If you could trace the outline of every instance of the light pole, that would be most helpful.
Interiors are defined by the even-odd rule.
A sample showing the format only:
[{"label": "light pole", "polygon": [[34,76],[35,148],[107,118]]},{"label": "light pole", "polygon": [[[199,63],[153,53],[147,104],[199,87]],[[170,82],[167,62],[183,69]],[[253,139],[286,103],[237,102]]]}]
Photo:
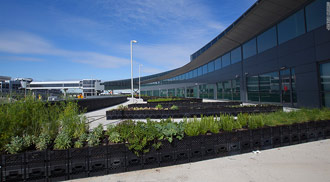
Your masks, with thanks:
[{"label": "light pole", "polygon": [[144,66],[141,64],[139,64],[139,99],[141,99],[141,81],[140,76],[141,78],[140,74],[140,70],[141,66]]},{"label": "light pole", "polygon": [[137,43],[137,41],[136,40],[132,40],[130,41],[131,53],[131,89],[132,103],[134,101],[133,90],[133,58],[132,45],[133,43]]}]

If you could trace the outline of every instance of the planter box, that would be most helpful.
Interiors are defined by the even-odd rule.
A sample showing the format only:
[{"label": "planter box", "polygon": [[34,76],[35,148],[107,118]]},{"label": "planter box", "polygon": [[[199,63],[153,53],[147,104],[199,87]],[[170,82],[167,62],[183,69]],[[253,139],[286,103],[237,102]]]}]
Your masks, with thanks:
[{"label": "planter box", "polygon": [[47,173],[50,180],[50,181],[54,181],[67,180],[69,177],[69,151],[67,150],[54,150],[48,152],[48,173]]},{"label": "planter box", "polygon": [[110,147],[106,146],[100,146],[98,147],[93,147],[89,148],[89,152],[88,165],[89,176],[96,176],[103,175],[107,174],[108,170],[108,162],[109,158],[108,149]]},{"label": "planter box", "polygon": [[[27,152],[21,154],[9,155],[2,155],[0,159],[1,169],[1,181],[59,181],[90,176],[94,176],[144,169],[180,164],[218,157],[232,155],[249,152],[256,149],[265,149],[293,144],[309,140],[323,139],[328,136],[327,133],[330,127],[330,121],[319,121],[315,122],[301,123],[288,126],[267,127],[254,130],[243,130],[232,132],[222,132],[218,134],[210,134],[191,137],[185,137],[181,140],[175,139],[171,144],[167,140],[162,141],[162,146],[157,150],[153,149],[148,153],[137,156],[126,147],[125,144],[116,144],[104,146],[77,149]],[[297,142],[293,136],[296,136],[300,137]],[[256,141],[258,144],[256,148]],[[310,137],[312,133],[313,137]]]},{"label": "planter box", "polygon": [[24,169],[25,164],[24,162],[25,158],[25,154],[24,153],[22,154],[4,155],[2,157],[2,164],[3,162],[2,171],[3,175],[1,180],[4,181],[23,181],[21,180],[25,179],[25,167]]},{"label": "planter box", "polygon": [[26,177],[28,180],[39,181],[44,181],[44,180],[47,176],[47,169],[46,165],[47,159],[47,155],[46,157],[47,152],[45,151],[35,151],[33,152],[26,152]]},{"label": "planter box", "polygon": [[215,107],[210,105],[211,107],[192,108],[186,107],[179,107],[179,110],[172,110],[168,109],[158,110],[116,110],[107,111],[106,113],[107,119],[138,119],[153,118],[157,119],[178,118],[191,117],[195,116],[199,117],[202,115],[207,116],[223,114],[236,115],[240,113],[258,113],[262,112],[264,113],[277,111],[279,109],[273,109],[273,106],[253,107]]}]

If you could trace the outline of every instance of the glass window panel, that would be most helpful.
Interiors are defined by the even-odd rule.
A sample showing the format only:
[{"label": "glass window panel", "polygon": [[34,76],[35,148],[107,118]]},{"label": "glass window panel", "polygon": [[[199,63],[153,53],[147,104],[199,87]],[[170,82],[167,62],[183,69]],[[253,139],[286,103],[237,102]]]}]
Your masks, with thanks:
[{"label": "glass window panel", "polygon": [[276,28],[275,26],[265,32],[261,34],[257,37],[258,47],[258,53],[260,53],[266,50],[276,46],[277,45]]},{"label": "glass window panel", "polygon": [[208,72],[213,72],[215,67],[215,61],[212,61],[208,63]]},{"label": "glass window panel", "polygon": [[248,100],[251,101],[259,101],[259,91],[258,76],[249,76],[251,77],[247,77],[247,90]]},{"label": "glass window panel", "polygon": [[322,93],[323,102],[323,106],[328,107],[330,107],[330,93]]},{"label": "glass window panel", "polygon": [[293,67],[291,70],[291,79],[292,95],[292,99],[293,103],[296,103],[297,101],[296,86],[296,80],[295,71]]},{"label": "glass window panel", "polygon": [[224,87],[223,89],[223,84],[224,83],[220,82],[218,83],[217,84],[217,99],[223,99],[223,93]]},{"label": "glass window panel", "polygon": [[278,72],[271,72],[273,73],[262,74],[264,75],[259,75],[259,81],[260,97],[260,101],[263,102],[280,102],[279,76]]},{"label": "glass window panel", "polygon": [[168,89],[168,97],[174,97],[175,95],[175,89]]},{"label": "glass window panel", "polygon": [[210,99],[214,99],[214,85],[209,84],[209,86],[208,84],[206,88],[207,90],[207,98]]},{"label": "glass window panel", "polygon": [[208,73],[207,66],[207,65],[206,63],[203,67],[203,75]]},{"label": "glass window panel", "polygon": [[232,80],[232,88],[233,96],[233,100],[238,100],[242,99],[240,97],[240,78],[236,78],[238,79]]},{"label": "glass window panel", "polygon": [[224,99],[232,100],[232,89],[231,82],[230,80],[228,81],[224,81],[223,83],[224,89],[224,93],[223,91],[224,95]]},{"label": "glass window panel", "polygon": [[221,57],[220,57],[216,59],[215,62],[215,70],[221,69],[222,65],[221,64]]},{"label": "glass window panel", "polygon": [[279,44],[280,44],[287,41],[292,39],[305,33],[305,26],[304,15],[304,11],[303,9],[292,15],[278,24],[278,38]]},{"label": "glass window panel", "polygon": [[153,92],[153,96],[158,96],[159,98],[159,90],[154,90]]},{"label": "glass window panel", "polygon": [[222,67],[225,67],[230,65],[230,52],[222,56]]},{"label": "glass window panel", "polygon": [[203,74],[203,70],[202,66],[198,68],[198,76],[204,75]]},{"label": "glass window panel", "polygon": [[243,58],[245,59],[249,57],[253,56],[257,53],[256,46],[256,38],[254,38],[244,44],[243,45]]},{"label": "glass window panel", "polygon": [[306,19],[307,31],[310,31],[323,25],[326,23],[326,2],[329,0],[317,0],[306,6]]},{"label": "glass window panel", "polygon": [[193,70],[192,78],[193,77],[194,78],[198,76],[198,70],[197,69]]},{"label": "glass window panel", "polygon": [[321,91],[330,91],[330,63],[320,64],[320,69]]},{"label": "glass window panel", "polygon": [[241,47],[237,47],[237,48],[231,51],[231,63],[233,64],[241,61]]}]

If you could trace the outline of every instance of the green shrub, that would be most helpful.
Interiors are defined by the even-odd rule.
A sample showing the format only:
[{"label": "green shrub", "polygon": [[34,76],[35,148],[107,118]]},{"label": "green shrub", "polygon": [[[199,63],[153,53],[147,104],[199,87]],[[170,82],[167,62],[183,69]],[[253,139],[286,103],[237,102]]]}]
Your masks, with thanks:
[{"label": "green shrub", "polygon": [[263,117],[263,116],[259,114],[260,115],[251,115],[249,120],[248,123],[248,127],[249,129],[253,129],[262,128],[264,126]]},{"label": "green shrub", "polygon": [[238,121],[242,128],[243,127],[247,127],[249,118],[249,115],[246,113],[242,114],[244,113],[239,113],[237,116],[237,123]]},{"label": "green shrub", "polygon": [[65,107],[63,112],[60,114],[59,119],[61,122],[62,130],[70,136],[68,137],[74,138],[78,138],[84,133],[86,133],[88,125],[86,123],[86,118],[81,115],[80,114],[78,106],[76,102],[69,102]]},{"label": "green shrub", "polygon": [[228,115],[220,115],[221,128],[225,131],[230,132],[233,130],[234,126],[234,118],[232,116]]},{"label": "green shrub", "polygon": [[192,118],[194,119],[189,119],[189,121],[184,121],[184,131],[186,135],[191,136],[198,136],[200,133],[200,121],[197,120],[197,117]]},{"label": "green shrub", "polygon": [[108,140],[113,143],[118,143],[122,141],[122,139],[119,132],[115,130],[117,129],[116,128],[115,125],[111,124],[110,123],[107,127],[107,130],[105,134],[108,135]]},{"label": "green shrub", "polygon": [[184,135],[184,131],[183,124],[182,122],[178,123],[169,122],[163,121],[163,122],[155,124],[155,126],[158,132],[162,134],[159,139],[165,139],[169,141],[170,143],[172,142],[174,138],[178,138],[180,140],[182,139]]},{"label": "green shrub", "polygon": [[51,140],[49,135],[47,133],[43,133],[38,137],[36,139],[36,143],[35,141],[36,149],[39,150],[43,150],[47,149],[48,145],[49,145]]},{"label": "green shrub", "polygon": [[23,135],[24,143],[24,148],[27,148],[31,146],[35,143],[36,139],[36,137],[31,135]]},{"label": "green shrub", "polygon": [[174,105],[173,106],[172,105],[170,109],[173,110],[178,110],[180,108],[178,106]]},{"label": "green shrub", "polygon": [[157,104],[155,108],[159,110],[164,108],[163,107],[161,104],[158,104],[158,106]]},{"label": "green shrub", "polygon": [[100,124],[95,128],[94,128],[92,132],[90,132],[87,138],[88,146],[90,146],[91,147],[100,145],[101,140],[100,140],[103,136],[103,126],[104,125]]},{"label": "green shrub", "polygon": [[64,149],[69,149],[71,146],[71,140],[70,136],[67,132],[63,131],[59,133],[56,138],[54,142],[55,143],[54,148],[55,149],[63,150]]},{"label": "green shrub", "polygon": [[78,140],[74,143],[74,147],[76,148],[80,148],[84,147],[84,143],[87,141],[87,137],[88,137],[87,133],[85,133],[81,135]]},{"label": "green shrub", "polygon": [[17,136],[12,138],[10,144],[7,144],[6,147],[6,151],[11,154],[16,154],[22,151],[24,147],[24,139],[21,137]]},{"label": "green shrub", "polygon": [[118,107],[119,110],[124,110],[128,109],[128,106],[120,105]]}]

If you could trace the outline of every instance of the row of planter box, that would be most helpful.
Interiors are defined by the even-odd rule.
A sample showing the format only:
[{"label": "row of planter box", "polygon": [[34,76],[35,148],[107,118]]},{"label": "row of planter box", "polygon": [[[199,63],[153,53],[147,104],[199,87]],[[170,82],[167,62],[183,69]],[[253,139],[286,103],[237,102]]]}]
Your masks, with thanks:
[{"label": "row of planter box", "polygon": [[[91,98],[79,99],[73,100],[77,102],[77,104],[82,111],[84,111],[88,112],[100,109],[112,106],[126,102],[128,100],[127,97],[115,97],[108,96],[104,96],[100,97]],[[51,101],[49,102],[53,104],[58,104],[63,101]],[[63,102],[71,102],[71,100],[69,101],[65,101]]]},{"label": "row of planter box", "polygon": [[[242,102],[196,102],[192,103],[188,102],[178,103],[167,103],[165,102],[161,104],[163,108],[170,108],[174,105],[179,107],[180,108],[184,107],[185,108],[203,108],[216,107],[233,106],[242,104]],[[128,108],[146,108],[155,107],[159,104],[153,103],[144,103],[140,104],[132,104],[128,105]]]},{"label": "row of planter box", "polygon": [[306,123],[296,124],[289,126],[283,126],[269,127],[253,130],[244,130],[226,133],[212,134],[190,137],[185,137],[181,140],[176,139],[171,143],[164,141],[162,146],[157,150],[153,149],[148,153],[138,156],[128,150],[124,144],[118,144],[86,148],[63,150],[26,152],[21,154],[9,155],[2,155],[1,160],[0,177],[1,181],[30,181],[55,181],[110,174],[128,171],[166,166],[191,162],[249,152],[256,150],[267,149],[318,140],[328,138],[330,138],[330,121],[319,121]]},{"label": "row of planter box", "polygon": [[151,102],[148,100],[147,99],[147,103],[152,103],[157,105],[158,104],[169,103],[173,104],[188,103],[200,103],[204,100],[203,99],[197,98],[178,98],[181,100],[162,101],[152,102]]},{"label": "row of planter box", "polygon": [[147,109],[143,110],[111,110],[106,112],[107,119],[144,119],[149,118],[156,119],[176,118],[191,117],[195,116],[199,117],[202,115],[206,116],[224,114],[236,115],[240,113],[260,113],[275,112],[284,108],[281,106],[276,106],[270,105],[272,106],[260,106],[250,107],[252,106],[244,107],[231,107],[205,108],[201,109],[197,108],[192,109],[188,108],[180,108],[177,110],[167,110],[163,109],[159,110],[151,110]]}]

